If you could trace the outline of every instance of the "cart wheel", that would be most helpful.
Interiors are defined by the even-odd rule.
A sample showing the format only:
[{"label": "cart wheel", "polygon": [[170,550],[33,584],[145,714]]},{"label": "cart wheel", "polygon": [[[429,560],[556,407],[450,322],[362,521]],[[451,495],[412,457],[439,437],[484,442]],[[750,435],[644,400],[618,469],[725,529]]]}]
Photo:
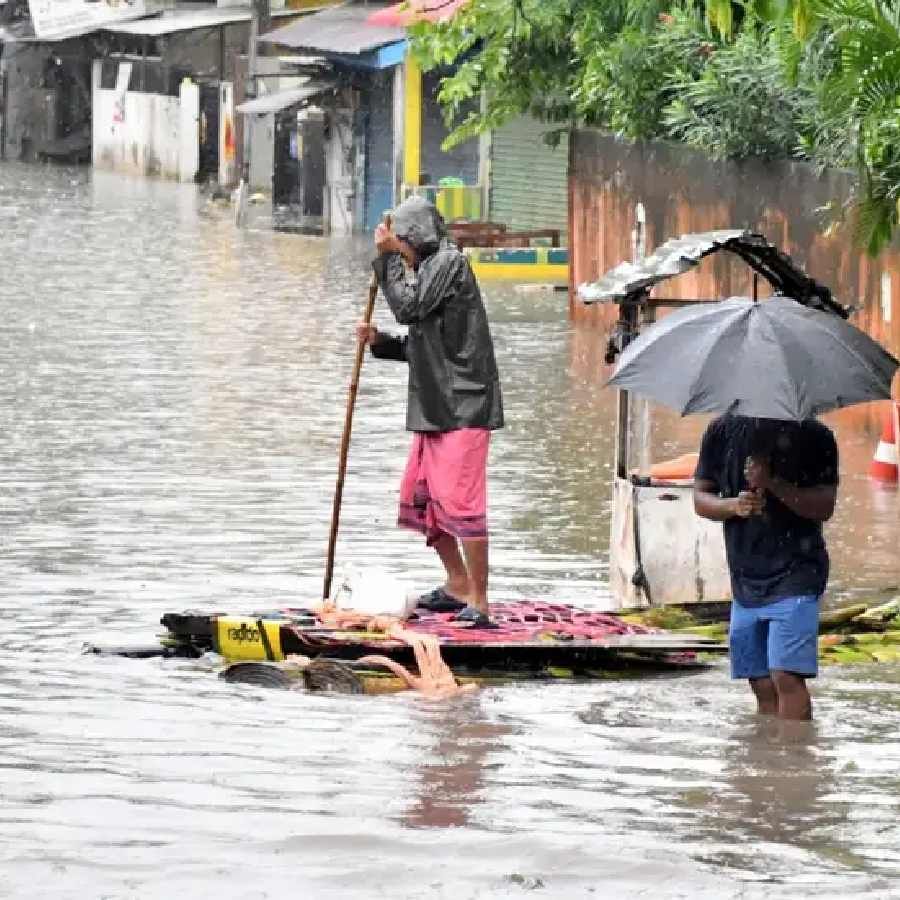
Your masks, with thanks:
[{"label": "cart wheel", "polygon": [[349,665],[343,662],[335,660],[317,658],[312,660],[302,673],[307,689],[311,691],[323,691],[356,694],[364,694],[364,687],[362,681]]},{"label": "cart wheel", "polygon": [[297,682],[279,668],[266,663],[250,662],[234,663],[221,672],[219,676],[229,683],[249,684],[261,687],[286,690],[296,686]]}]

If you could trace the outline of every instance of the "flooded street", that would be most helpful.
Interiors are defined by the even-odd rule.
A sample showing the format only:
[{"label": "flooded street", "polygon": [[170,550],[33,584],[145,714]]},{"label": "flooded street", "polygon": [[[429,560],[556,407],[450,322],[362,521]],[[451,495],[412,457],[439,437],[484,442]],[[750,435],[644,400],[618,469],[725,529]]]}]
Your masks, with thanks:
[{"label": "flooded street", "polygon": [[[273,233],[261,209],[246,231],[235,231],[230,208],[208,202],[195,187],[58,168],[0,165],[0,610],[0,897],[218,898],[402,898],[609,897],[697,898],[900,897],[900,667],[828,668],[815,685],[815,729],[787,742],[752,715],[747,686],[729,682],[724,664],[688,677],[493,687],[445,704],[403,695],[376,698],[291,694],[225,684],[193,662],[83,657],[82,642],[151,644],[162,613],[190,608],[238,612],[311,602],[319,598],[356,321],[366,300],[368,242]],[[543,597],[601,608],[609,605],[606,578],[614,397],[603,389],[603,335],[568,324],[563,293],[517,293],[485,285],[509,421],[491,448],[492,598]],[[407,448],[404,367],[367,358],[357,405],[336,568],[378,566],[426,590],[440,578],[436,562],[415,537],[394,527],[397,487]],[[834,565],[832,599],[891,597],[900,590],[899,493],[872,487],[865,474],[877,436],[858,431],[851,417],[829,416],[843,451],[839,511],[828,532]],[[693,449],[704,424],[662,414],[655,423],[657,456]],[[377,324],[390,328],[390,315],[379,301]]]}]

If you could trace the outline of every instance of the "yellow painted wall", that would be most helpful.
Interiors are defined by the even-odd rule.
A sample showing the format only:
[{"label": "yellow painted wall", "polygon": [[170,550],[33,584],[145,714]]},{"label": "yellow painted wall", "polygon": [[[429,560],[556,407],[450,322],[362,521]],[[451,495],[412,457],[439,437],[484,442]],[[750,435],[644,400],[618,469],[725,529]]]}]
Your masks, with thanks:
[{"label": "yellow painted wall", "polygon": [[403,183],[410,185],[418,185],[420,180],[421,162],[422,118],[422,73],[419,64],[408,53],[404,65],[404,137],[403,160]]}]

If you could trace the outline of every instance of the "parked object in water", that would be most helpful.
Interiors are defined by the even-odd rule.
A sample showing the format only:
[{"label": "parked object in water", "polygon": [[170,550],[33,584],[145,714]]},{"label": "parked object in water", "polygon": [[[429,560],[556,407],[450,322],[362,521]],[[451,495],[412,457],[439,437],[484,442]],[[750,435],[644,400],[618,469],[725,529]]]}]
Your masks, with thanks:
[{"label": "parked object in water", "polygon": [[503,223],[476,221],[450,222],[448,231],[460,250],[466,255],[475,274],[480,279],[509,281],[530,284],[546,284],[562,287],[568,285],[569,269],[568,249],[560,244],[560,231],[556,229],[538,229],[526,231],[511,231]]},{"label": "parked object in water", "polygon": [[900,403],[892,402],[885,406],[882,432],[869,471],[870,478],[888,484],[897,483],[900,466]]},{"label": "parked object in water", "polygon": [[[649,401],[635,397],[631,390],[620,389],[618,396],[616,453],[611,534],[610,582],[617,609],[664,605],[716,604],[731,600],[731,589],[720,526],[695,516],[690,482],[656,486],[651,478],[650,439],[651,411]],[[658,309],[672,308],[687,316],[704,313],[711,305],[708,300],[653,297],[654,287],[692,269],[710,255],[727,252],[744,260],[754,273],[754,298],[759,276],[766,280],[775,294],[795,298],[801,315],[830,314],[838,327],[851,311],[835,299],[828,287],[814,279],[762,235],[736,229],[690,234],[664,242],[651,256],[643,256],[642,210],[639,206],[633,239],[634,259],[616,266],[596,282],[579,286],[578,293],[584,303],[613,303],[619,308],[619,320],[608,341],[606,359],[611,365],[656,319]],[[886,353],[880,358],[885,370],[897,362]],[[690,362],[677,355],[669,361],[677,367]],[[789,303],[785,300],[768,300],[763,303]],[[665,322],[680,314],[667,314]],[[672,385],[680,384],[676,373]]]},{"label": "parked object in water", "polygon": [[[676,634],[560,603],[525,601],[492,605],[493,628],[475,627],[452,613],[432,613],[422,610],[401,625],[404,631],[432,640],[458,683],[516,680],[604,677],[612,672],[640,674],[662,671],[688,671],[705,667],[706,654],[718,655],[724,651],[724,644],[699,632]],[[361,679],[366,693],[405,689],[407,685],[395,671],[394,662],[408,668],[416,663],[414,648],[381,626],[374,617],[344,611],[335,619],[322,610],[293,608],[246,615],[231,615],[190,612],[165,614],[160,621],[165,629],[155,655],[203,660],[222,660],[225,680],[281,688],[294,686],[331,660],[349,667]],[[146,645],[133,654],[128,648],[88,645],[84,651],[100,655],[149,656]],[[371,657],[389,657],[390,665]],[[236,668],[248,662],[259,668]]]},{"label": "parked object in water", "polygon": [[550,284],[556,287],[567,286],[569,269],[567,248],[554,247],[533,247],[525,249],[483,248],[468,247],[463,251],[477,277],[481,279],[521,283]]}]

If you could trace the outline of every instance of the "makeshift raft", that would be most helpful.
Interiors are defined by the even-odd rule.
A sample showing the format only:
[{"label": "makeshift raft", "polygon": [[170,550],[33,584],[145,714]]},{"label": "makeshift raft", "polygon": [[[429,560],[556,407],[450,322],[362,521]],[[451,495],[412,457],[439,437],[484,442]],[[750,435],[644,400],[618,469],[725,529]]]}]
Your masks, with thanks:
[{"label": "makeshift raft", "polygon": [[[481,681],[526,678],[603,677],[611,672],[689,669],[706,665],[706,654],[724,652],[726,648],[720,641],[699,635],[667,633],[613,616],[553,603],[521,602],[491,604],[492,628],[473,627],[454,621],[454,614],[421,611],[403,626],[412,631],[437,637],[442,657],[457,676]],[[170,656],[196,659],[212,651],[230,662],[266,662],[273,665],[295,656],[346,663],[359,674],[375,677],[387,674],[369,666],[362,671],[353,661],[376,652],[408,666],[414,663],[411,647],[382,632],[334,628],[322,623],[313,610],[292,608],[247,615],[232,615],[189,612],[165,614],[160,621],[166,630],[157,646],[127,648],[88,648],[91,652],[131,656]]]}]

